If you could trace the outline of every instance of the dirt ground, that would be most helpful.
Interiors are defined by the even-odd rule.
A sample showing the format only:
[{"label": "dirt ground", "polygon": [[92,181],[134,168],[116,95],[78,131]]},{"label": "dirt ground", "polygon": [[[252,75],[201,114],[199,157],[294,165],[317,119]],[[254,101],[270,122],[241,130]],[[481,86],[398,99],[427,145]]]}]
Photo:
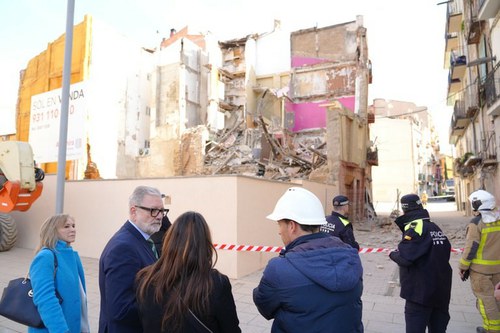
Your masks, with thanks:
[{"label": "dirt ground", "polygon": [[[377,220],[369,224],[358,224],[354,223],[355,235],[356,240],[362,248],[395,248],[401,239],[401,232],[398,227],[394,224],[394,218],[390,217],[390,212],[377,212]],[[428,210],[432,221],[436,223],[443,231],[449,239],[453,248],[463,248],[465,241],[466,226],[472,218],[471,216],[463,216],[463,212],[456,212],[454,202],[439,201],[441,202],[432,202],[427,205]]]}]

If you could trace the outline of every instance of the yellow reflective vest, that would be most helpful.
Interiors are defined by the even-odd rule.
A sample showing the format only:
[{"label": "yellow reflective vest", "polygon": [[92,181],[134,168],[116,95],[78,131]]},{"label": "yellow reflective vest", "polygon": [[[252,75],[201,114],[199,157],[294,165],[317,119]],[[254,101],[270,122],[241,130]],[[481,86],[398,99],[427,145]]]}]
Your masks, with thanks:
[{"label": "yellow reflective vest", "polygon": [[493,274],[500,273],[500,220],[489,223],[485,223],[481,220],[477,222],[473,219],[467,227],[466,242],[462,256],[459,265],[459,269],[464,270],[470,269],[476,272],[484,274]]}]

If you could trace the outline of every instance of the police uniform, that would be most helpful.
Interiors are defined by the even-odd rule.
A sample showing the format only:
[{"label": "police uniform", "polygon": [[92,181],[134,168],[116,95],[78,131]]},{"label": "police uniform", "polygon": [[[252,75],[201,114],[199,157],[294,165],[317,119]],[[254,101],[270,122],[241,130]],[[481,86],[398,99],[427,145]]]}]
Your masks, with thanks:
[{"label": "police uniform", "polygon": [[407,211],[394,222],[402,230],[403,235],[397,250],[390,253],[390,258],[398,264],[400,271],[400,279],[401,289],[400,296],[406,300],[405,311],[406,333],[425,333],[427,326],[430,332],[437,333],[445,333],[450,318],[449,313],[449,304],[451,292],[452,270],[449,264],[451,245],[447,237],[435,223],[431,222],[428,212],[422,206],[418,198],[418,209]]},{"label": "police uniform", "polygon": [[353,226],[345,216],[334,211],[332,211],[332,214],[326,217],[327,224],[321,226],[320,230],[331,235],[338,237],[345,243],[358,250],[360,248],[354,237]]},{"label": "police uniform", "polygon": [[[359,245],[356,241],[354,236],[353,227],[347,217],[335,211],[332,211],[332,214],[326,217],[327,224],[321,226],[320,231],[327,233],[327,234],[335,236],[341,239],[344,243],[348,244],[359,251]],[[347,196],[339,195],[333,199],[333,206],[338,207],[347,206],[349,203]]]}]

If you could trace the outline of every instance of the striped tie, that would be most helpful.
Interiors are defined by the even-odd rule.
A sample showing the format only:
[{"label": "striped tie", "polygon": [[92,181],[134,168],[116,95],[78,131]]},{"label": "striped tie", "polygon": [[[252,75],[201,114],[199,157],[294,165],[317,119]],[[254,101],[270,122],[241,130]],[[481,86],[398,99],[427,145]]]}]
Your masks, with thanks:
[{"label": "striped tie", "polygon": [[154,241],[150,238],[148,238],[147,241],[149,243],[153,253],[155,256],[157,260],[159,258],[158,254]]}]

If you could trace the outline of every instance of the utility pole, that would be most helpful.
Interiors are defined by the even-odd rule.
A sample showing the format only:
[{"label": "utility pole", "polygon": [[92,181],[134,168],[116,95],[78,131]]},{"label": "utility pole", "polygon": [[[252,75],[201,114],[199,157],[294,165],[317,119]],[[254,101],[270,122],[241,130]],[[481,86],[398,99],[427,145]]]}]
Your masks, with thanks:
[{"label": "utility pole", "polygon": [[66,171],[66,160],[67,138],[68,122],[69,94],[71,74],[72,51],[73,37],[74,14],[75,0],[68,0],[66,22],[65,46],[64,61],[61,109],[60,128],[59,135],[58,166],[57,173],[56,196],[56,214],[60,214],[63,213],[64,200],[64,191]]}]

